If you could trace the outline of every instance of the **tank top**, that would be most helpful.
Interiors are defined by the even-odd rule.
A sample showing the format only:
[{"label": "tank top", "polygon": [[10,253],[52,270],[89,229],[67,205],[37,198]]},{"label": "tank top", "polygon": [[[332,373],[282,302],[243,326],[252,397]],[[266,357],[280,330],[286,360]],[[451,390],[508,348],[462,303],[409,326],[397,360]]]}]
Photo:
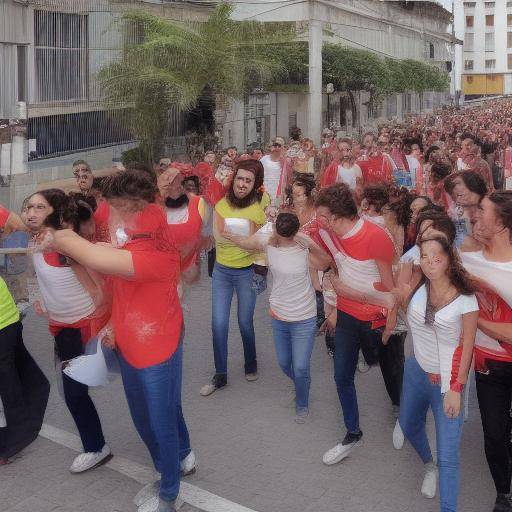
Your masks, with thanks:
[{"label": "tank top", "polygon": [[91,315],[95,310],[95,306],[92,298],[80,282],[71,267],[53,265],[47,262],[57,253],[46,254],[38,253],[33,253],[33,263],[44,305],[48,313],[50,320],[68,325],[77,323],[78,321]]}]

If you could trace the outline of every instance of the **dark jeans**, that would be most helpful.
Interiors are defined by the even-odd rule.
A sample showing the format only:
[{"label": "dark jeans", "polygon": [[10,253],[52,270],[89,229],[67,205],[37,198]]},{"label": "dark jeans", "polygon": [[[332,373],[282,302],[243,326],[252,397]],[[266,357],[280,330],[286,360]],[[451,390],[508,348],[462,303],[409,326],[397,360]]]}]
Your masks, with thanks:
[{"label": "dark jeans", "polygon": [[[325,321],[326,320],[324,308],[324,300],[323,293],[319,291],[315,291],[316,295],[317,319],[317,328],[320,328]],[[328,350],[334,351],[335,347],[334,336],[327,333],[325,335],[325,343]]]},{"label": "dark jeans", "polygon": [[512,453],[511,436],[512,422],[511,417],[512,395],[512,363],[491,360],[487,360],[488,374],[476,372],[476,387],[484,435],[484,442],[486,457],[497,492],[506,494],[510,492],[512,473]]},{"label": "dark jeans", "polygon": [[[101,451],[105,444],[105,442],[99,417],[93,402],[89,395],[87,386],[72,379],[62,372],[62,377],[65,402],[74,420],[80,435],[83,446],[84,452],[97,452]],[[55,349],[57,357],[62,361],[66,361],[79,356],[83,354],[84,350],[80,330],[73,328],[63,328],[55,338]]]},{"label": "dark jeans", "polygon": [[181,398],[182,362],[183,346],[181,341],[176,351],[170,358],[159,364],[140,369],[133,367],[119,355],[124,388],[133,421],[138,433],[146,445],[151,455],[155,468],[161,475],[160,497],[167,501],[174,501],[179,493],[180,481],[180,463],[191,451],[188,431],[182,411]]},{"label": "dark jeans", "polygon": [[404,341],[407,333],[395,334],[390,337],[387,345],[380,344],[379,349],[379,362],[386,389],[393,405],[400,406],[400,398],[402,385],[404,366]]},{"label": "dark jeans", "polygon": [[48,400],[50,385],[46,378],[24,346],[22,335],[22,322],[17,322],[0,330],[0,397],[3,403],[7,426],[0,429],[0,458],[6,458],[11,457],[23,449],[36,439],[42,424]]},{"label": "dark jeans", "polygon": [[365,358],[369,364],[376,364],[379,359],[379,351],[381,344],[382,330],[371,328],[371,322],[362,321],[348,314],[338,310],[337,324],[335,338],[334,371],[334,376],[346,426],[348,432],[353,433],[359,432],[359,417],[357,397],[354,378],[358,360],[359,349],[362,349]]}]

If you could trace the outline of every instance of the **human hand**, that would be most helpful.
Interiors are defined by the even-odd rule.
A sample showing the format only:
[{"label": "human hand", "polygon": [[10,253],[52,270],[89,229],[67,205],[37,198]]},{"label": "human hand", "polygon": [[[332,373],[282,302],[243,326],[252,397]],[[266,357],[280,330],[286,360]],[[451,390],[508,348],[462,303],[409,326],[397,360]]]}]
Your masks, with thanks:
[{"label": "human hand", "polygon": [[461,405],[461,393],[454,391],[450,389],[446,393],[444,397],[443,405],[444,407],[444,411],[447,417],[453,419],[458,417],[460,413]]},{"label": "human hand", "polygon": [[101,339],[101,343],[112,350],[116,348],[115,335],[114,329],[110,323],[106,324],[101,330],[98,335],[99,335]]},{"label": "human hand", "polygon": [[337,319],[337,311],[335,310],[329,315],[328,315],[326,319],[321,326],[319,330],[323,333],[333,336],[335,335]]}]

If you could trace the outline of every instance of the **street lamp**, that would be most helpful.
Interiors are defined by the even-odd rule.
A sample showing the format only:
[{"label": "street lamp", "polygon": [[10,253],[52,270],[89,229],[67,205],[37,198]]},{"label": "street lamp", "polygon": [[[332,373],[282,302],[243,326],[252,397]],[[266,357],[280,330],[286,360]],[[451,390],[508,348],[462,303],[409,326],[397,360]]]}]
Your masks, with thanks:
[{"label": "street lamp", "polygon": [[330,128],[330,96],[334,91],[334,86],[331,82],[326,85],[327,103],[327,128]]}]

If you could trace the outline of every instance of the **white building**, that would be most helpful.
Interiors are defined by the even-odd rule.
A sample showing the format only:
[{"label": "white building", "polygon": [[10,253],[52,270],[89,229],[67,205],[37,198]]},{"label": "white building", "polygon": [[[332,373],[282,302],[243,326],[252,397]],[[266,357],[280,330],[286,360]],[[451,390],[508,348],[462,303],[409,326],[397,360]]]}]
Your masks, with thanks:
[{"label": "white building", "polygon": [[463,46],[457,53],[456,63],[458,87],[467,99],[490,95],[512,94],[512,1],[504,0],[487,1],[481,0],[469,1],[455,0],[455,25],[456,37],[463,40]]},{"label": "white building", "polygon": [[[379,109],[371,111],[367,108],[368,94],[358,94],[357,119],[353,119],[345,93],[336,92],[328,97],[322,93],[321,60],[322,40],[361,49],[369,50],[381,56],[402,59],[414,59],[433,64],[443,70],[451,71],[453,62],[455,40],[451,34],[451,13],[438,2],[424,1],[346,0],[334,2],[327,0],[313,0],[308,2],[255,0],[249,2],[237,2],[234,17],[238,19],[252,19],[270,22],[294,22],[303,35],[302,39],[309,41],[309,93],[266,92],[261,91],[246,98],[245,102],[235,102],[222,117],[223,128],[220,134],[224,146],[234,145],[241,149],[252,143],[265,143],[275,135],[288,136],[289,128],[295,125],[301,128],[304,134],[318,141],[322,127],[327,126],[327,121],[339,125],[345,133],[361,132],[379,119],[392,117],[403,118],[406,114],[430,109],[449,100],[445,94],[425,93],[421,106],[418,94],[408,93],[389,97]],[[328,100],[330,105],[328,114],[327,107]]]}]

